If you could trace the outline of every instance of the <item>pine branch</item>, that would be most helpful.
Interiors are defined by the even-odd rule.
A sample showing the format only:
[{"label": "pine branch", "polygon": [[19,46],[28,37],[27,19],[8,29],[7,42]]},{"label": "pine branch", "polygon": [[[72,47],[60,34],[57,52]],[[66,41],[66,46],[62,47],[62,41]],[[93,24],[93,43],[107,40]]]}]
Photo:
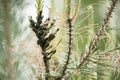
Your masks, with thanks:
[{"label": "pine branch", "polygon": [[40,11],[37,17],[37,22],[34,22],[34,19],[33,21],[31,16],[30,19],[30,25],[32,26],[30,26],[35,33],[37,37],[38,38],[37,43],[42,49],[43,60],[44,62],[46,73],[45,72],[46,76],[45,74],[45,80],[49,80],[49,77],[46,75],[50,75],[49,64],[49,60],[51,59],[52,55],[56,53],[56,49],[49,51],[48,48],[50,47],[50,43],[55,37],[55,35],[59,29],[57,29],[54,33],[50,33],[50,29],[54,26],[55,20],[52,21],[52,23],[50,23],[50,18],[46,19],[46,21],[44,22],[42,22],[43,16],[42,15],[42,11]]},{"label": "pine branch", "polygon": [[68,25],[68,51],[66,57],[67,57],[64,65],[63,66],[63,70],[62,68],[61,75],[55,80],[60,80],[65,76],[67,68],[69,64],[71,52],[72,38],[72,20],[74,19],[70,18],[71,8],[71,0],[67,0],[67,5],[66,12],[67,16],[66,14],[67,20],[66,21]]},{"label": "pine branch", "polygon": [[89,57],[94,51],[95,50],[97,45],[100,40],[100,38],[105,31],[105,29],[107,25],[107,22],[108,24],[110,17],[111,19],[112,12],[114,12],[114,9],[116,5],[118,0],[112,0],[110,7],[108,7],[108,11],[104,20],[97,34],[92,41],[92,42],[89,47],[88,52],[86,52],[86,54],[84,58],[82,58],[82,59],[78,65],[77,68],[79,68],[86,62]]},{"label": "pine branch", "polygon": [[72,19],[68,18],[67,22],[68,24],[68,30],[69,28],[68,33],[69,38],[68,43],[68,50],[67,54],[66,58],[67,56],[65,63],[63,67],[63,69],[61,73],[61,76],[56,79],[57,80],[61,80],[65,75],[65,73],[69,64],[71,52],[72,38]]}]

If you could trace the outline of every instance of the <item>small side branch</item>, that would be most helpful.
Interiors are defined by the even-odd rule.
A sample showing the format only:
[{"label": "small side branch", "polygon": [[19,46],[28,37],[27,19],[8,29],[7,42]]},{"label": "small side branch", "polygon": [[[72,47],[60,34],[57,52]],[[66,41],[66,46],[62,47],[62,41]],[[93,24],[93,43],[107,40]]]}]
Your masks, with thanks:
[{"label": "small side branch", "polygon": [[87,51],[85,57],[81,60],[77,67],[78,68],[79,68],[86,62],[89,57],[91,53],[93,53],[96,48],[97,45],[100,39],[100,38],[104,32],[107,24],[108,23],[110,18],[111,18],[112,12],[114,12],[114,9],[116,5],[118,0],[112,0],[110,7],[108,7],[108,11],[104,20],[97,34],[92,41],[92,42],[89,47],[88,52]]}]

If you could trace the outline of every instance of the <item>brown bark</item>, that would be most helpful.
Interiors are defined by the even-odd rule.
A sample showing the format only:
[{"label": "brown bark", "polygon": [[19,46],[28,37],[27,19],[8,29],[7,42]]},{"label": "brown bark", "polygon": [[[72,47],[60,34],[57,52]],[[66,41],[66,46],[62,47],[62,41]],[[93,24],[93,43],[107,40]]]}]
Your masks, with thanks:
[{"label": "brown bark", "polygon": [[10,16],[10,2],[9,1],[11,0],[3,0],[4,14],[4,26],[5,34],[6,46],[7,60],[8,74],[9,80],[13,80],[13,71],[12,66],[13,68],[12,63],[12,58],[11,45],[11,31],[10,27],[11,29],[10,25],[11,27]]}]

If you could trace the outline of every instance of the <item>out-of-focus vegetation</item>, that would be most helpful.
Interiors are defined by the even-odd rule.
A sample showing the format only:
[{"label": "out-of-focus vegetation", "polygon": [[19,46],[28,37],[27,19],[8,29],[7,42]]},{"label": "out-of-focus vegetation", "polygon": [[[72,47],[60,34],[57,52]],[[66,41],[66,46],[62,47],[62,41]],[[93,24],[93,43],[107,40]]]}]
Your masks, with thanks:
[{"label": "out-of-focus vegetation", "polygon": [[68,49],[68,39],[70,42],[68,35],[67,36],[68,30],[68,25],[66,22],[67,18],[72,18],[72,42],[71,49],[71,53],[69,63],[66,70],[65,74],[63,78],[66,80],[119,80],[120,76],[119,74],[120,70],[120,49],[119,42],[120,44],[119,32],[120,34],[119,25],[120,17],[119,13],[120,11],[119,4],[119,0],[118,1],[114,10],[114,12],[111,17],[104,32],[99,41],[98,44],[93,52],[86,61],[81,67],[77,68],[75,67],[78,65],[85,55],[86,51],[90,50],[89,49],[89,44],[90,46],[92,42],[91,42],[94,37],[97,34],[106,15],[106,12],[110,9],[107,9],[111,1],[107,0],[51,0],[37,0],[33,2],[34,1],[26,0],[0,0],[0,80],[44,80],[45,74],[45,69],[42,52],[40,47],[37,44],[37,40],[36,36],[33,32],[29,27],[30,26],[28,18],[30,16],[32,16],[35,21],[36,17],[40,10],[43,10],[43,14],[44,16],[43,21],[44,21],[46,17],[50,17],[51,19],[55,19],[55,25],[52,29],[51,32],[55,31],[58,27],[60,29],[55,38],[51,43],[53,48],[51,50],[55,48],[57,51],[52,57],[49,62],[50,68],[50,78],[52,75],[52,80],[55,78],[53,77],[59,77],[60,73],[61,72],[63,68],[61,68],[65,65],[66,57]]}]

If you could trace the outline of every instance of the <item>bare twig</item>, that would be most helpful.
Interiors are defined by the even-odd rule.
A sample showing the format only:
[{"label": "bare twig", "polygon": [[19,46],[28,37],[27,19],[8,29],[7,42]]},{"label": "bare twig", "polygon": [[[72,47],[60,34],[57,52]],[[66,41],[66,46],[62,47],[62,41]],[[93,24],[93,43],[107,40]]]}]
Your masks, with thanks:
[{"label": "bare twig", "polygon": [[104,20],[97,34],[92,41],[92,42],[89,47],[88,52],[87,51],[85,57],[81,60],[77,67],[79,68],[86,62],[89,57],[91,53],[93,53],[96,48],[97,45],[99,41],[101,36],[104,32],[107,24],[108,23],[110,18],[111,18],[112,12],[114,12],[114,9],[118,0],[112,0],[110,7],[108,7],[108,11]]}]

